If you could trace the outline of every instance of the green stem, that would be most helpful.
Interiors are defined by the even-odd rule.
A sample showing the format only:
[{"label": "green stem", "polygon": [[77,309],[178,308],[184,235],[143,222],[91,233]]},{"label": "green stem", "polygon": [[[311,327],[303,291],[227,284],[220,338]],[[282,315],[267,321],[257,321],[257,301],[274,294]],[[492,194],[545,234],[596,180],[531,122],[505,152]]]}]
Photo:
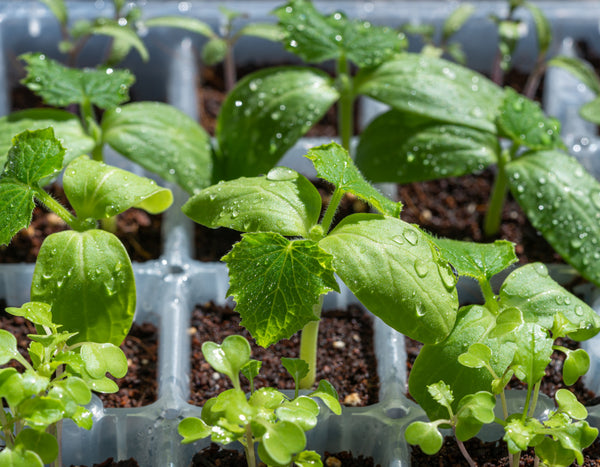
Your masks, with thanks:
[{"label": "green stem", "polygon": [[343,190],[336,188],[327,207],[322,220],[321,224],[324,233],[327,233],[329,230],[335,214],[340,203],[344,193]]},{"label": "green stem", "polygon": [[304,360],[309,366],[308,374],[300,380],[299,385],[300,389],[309,389],[314,385],[316,378],[317,352],[318,340],[318,334],[321,312],[324,297],[322,294],[319,298],[319,302],[313,306],[313,312],[318,319],[310,322],[305,325],[301,333],[300,350],[300,359]]},{"label": "green stem", "polygon": [[492,236],[498,233],[501,222],[502,209],[508,190],[508,186],[505,168],[506,163],[511,160],[511,155],[506,151],[502,151],[498,161],[498,170],[491,195],[484,221],[484,234],[487,236]]},{"label": "green stem", "polygon": [[526,418],[531,404],[532,391],[531,386],[528,385],[527,390],[527,394],[524,408],[521,419],[524,422]]},{"label": "green stem", "polygon": [[13,448],[14,444],[13,435],[11,427],[10,427],[3,407],[0,407],[0,425],[2,426],[2,430],[4,434],[3,438],[7,448]]},{"label": "green stem", "polygon": [[493,291],[490,282],[482,279],[483,280],[479,280],[480,287],[485,301],[485,307],[489,309],[493,314],[497,315],[499,310],[498,303],[496,299],[496,296]]},{"label": "green stem", "polygon": [[336,68],[338,87],[340,94],[340,98],[338,102],[338,129],[342,145],[346,150],[350,151],[350,142],[353,132],[353,104],[354,98],[348,62],[345,56],[343,55],[338,59]]},{"label": "green stem", "polygon": [[[519,467],[520,463],[520,452],[519,452],[515,454],[509,454],[509,460],[511,464],[511,467]],[[511,459],[512,456],[512,461]]]},{"label": "green stem", "polygon": [[541,380],[536,383],[534,388],[533,391],[533,399],[531,403],[531,405],[529,409],[529,417],[533,417],[534,412],[538,401],[539,393],[541,385]]},{"label": "green stem", "polygon": [[245,436],[246,440],[244,448],[245,450],[247,463],[248,467],[256,467],[256,461],[254,449],[254,445],[251,427],[251,425],[247,423],[245,431]]},{"label": "green stem", "polygon": [[35,188],[35,197],[45,206],[56,214],[73,229],[77,231],[79,226],[80,228],[81,222],[63,206],[49,194],[41,188]]}]

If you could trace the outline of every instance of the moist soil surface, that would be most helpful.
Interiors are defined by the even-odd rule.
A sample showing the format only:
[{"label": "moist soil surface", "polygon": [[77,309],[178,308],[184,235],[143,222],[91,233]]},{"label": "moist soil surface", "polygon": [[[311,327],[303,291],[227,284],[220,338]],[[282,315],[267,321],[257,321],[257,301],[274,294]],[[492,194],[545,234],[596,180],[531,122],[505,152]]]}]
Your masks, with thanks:
[{"label": "moist soil surface", "polygon": [[[136,208],[132,208],[117,216],[117,229],[115,234],[123,243],[132,261],[142,262],[158,258],[161,252],[161,215],[151,215],[142,210]],[[0,247],[0,263],[18,263],[22,262],[31,263],[35,262],[44,239],[50,234],[70,229],[66,223],[59,217],[42,206],[35,206],[30,226],[20,231],[11,241],[9,245]],[[54,184],[48,187],[48,192],[64,206],[71,209],[61,186]]]},{"label": "moist soil surface", "polygon": [[[362,406],[377,403],[379,386],[376,361],[373,348],[372,319],[360,307],[352,305],[346,310],[331,310],[323,313],[319,329],[319,336],[316,380],[326,379],[336,388],[341,402],[348,406]],[[240,315],[229,307],[208,303],[196,307],[193,313],[190,331],[192,342],[191,367],[192,365],[190,403],[200,406],[208,399],[232,387],[227,377],[215,372],[205,360],[201,351],[201,345],[206,341],[212,341],[220,344],[227,335],[237,334],[246,337],[251,345],[253,359],[262,361],[260,373],[254,382],[257,388],[268,386],[280,389],[294,389],[293,379],[281,365],[280,357],[297,358],[299,350],[299,334],[295,334],[291,339],[284,339],[267,349],[257,346],[246,330],[239,325]],[[244,391],[250,391],[246,379],[242,378]]]}]

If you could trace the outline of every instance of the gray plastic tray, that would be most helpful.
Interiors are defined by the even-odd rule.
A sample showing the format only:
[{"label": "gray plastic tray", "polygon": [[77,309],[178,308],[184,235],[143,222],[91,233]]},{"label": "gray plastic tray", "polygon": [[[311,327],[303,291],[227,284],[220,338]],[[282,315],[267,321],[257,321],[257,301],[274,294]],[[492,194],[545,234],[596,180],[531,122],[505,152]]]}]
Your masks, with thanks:
[{"label": "gray plastic tray", "polygon": [[[208,441],[182,446],[176,428],[182,417],[200,414],[201,408],[187,404],[189,392],[190,340],[187,330],[194,305],[209,300],[226,303],[227,271],[223,264],[199,262],[193,259],[193,223],[179,211],[188,196],[173,186],[176,202],[164,217],[162,256],[157,260],[134,265],[137,283],[138,305],[135,322],[151,322],[160,329],[158,383],[158,401],[145,407],[129,409],[105,409],[96,396],[90,406],[94,415],[94,427],[89,431],[78,429],[71,423],[65,423],[63,443],[65,465],[91,464],[112,457],[116,459],[136,458],[142,467],[186,466],[196,451],[207,445]],[[406,398],[405,354],[403,337],[375,318],[375,342],[381,386],[379,403],[363,408],[344,408],[341,417],[324,411],[318,427],[308,433],[309,448],[319,451],[351,450],[356,454],[372,456],[381,466],[407,466],[411,453],[403,438],[404,429],[411,421],[424,416],[420,408]],[[145,38],[153,60],[145,64],[134,56],[125,63],[137,75],[136,98],[140,100],[166,100],[193,117],[197,117],[195,90],[198,74],[195,55],[203,40],[178,31],[152,30]],[[48,49],[59,37],[58,26],[46,8],[38,2],[0,0],[0,89],[0,114],[8,112],[15,57],[26,51],[41,51],[58,57],[57,49]],[[599,176],[592,162],[598,155],[598,141],[591,126],[577,116],[577,108],[592,96],[565,72],[552,69],[547,74],[545,89],[545,108],[562,120],[565,140],[574,154]],[[457,3],[442,1],[392,1],[316,2],[320,10],[344,10],[348,15],[367,19],[377,24],[399,25],[408,21],[440,24]],[[592,1],[569,1],[536,2],[548,14],[556,32],[551,52],[573,53],[573,39],[589,39],[592,46],[599,47],[597,23],[600,18],[600,4]],[[477,2],[477,16],[459,35],[470,58],[469,65],[479,70],[488,70],[495,48],[495,37],[492,25],[483,20],[488,14],[506,9],[505,2]],[[18,306],[28,300],[33,264],[0,265],[0,295],[9,305]],[[221,18],[217,2],[147,2],[144,13],[149,17],[167,14],[190,14],[217,26]],[[236,53],[241,62],[273,64],[291,57],[278,46],[248,39],[236,45]],[[314,174],[310,163],[302,157],[309,147],[329,141],[321,138],[307,138],[300,141],[280,162],[310,176]],[[252,21],[272,20],[267,13],[279,3],[270,1],[240,1],[227,7],[251,14]],[[108,2],[67,2],[73,18],[91,17],[111,11]],[[600,341],[599,337],[584,344],[594,362],[587,378],[588,387],[598,392],[600,388]],[[532,28],[529,24],[527,38],[515,57],[520,66],[527,67],[535,54]],[[342,293],[326,295],[324,308],[343,308],[357,299],[343,286]],[[145,171],[112,153],[108,161],[146,176]],[[81,62],[93,61],[101,49],[102,42],[91,41]],[[361,119],[367,121],[382,110],[376,103],[366,102]],[[600,310],[600,294],[595,288],[588,288],[589,303]],[[460,284],[461,299],[468,300],[473,288],[466,280]],[[600,406],[590,409],[590,423],[600,427]],[[492,439],[497,433],[489,432],[482,435]]]}]

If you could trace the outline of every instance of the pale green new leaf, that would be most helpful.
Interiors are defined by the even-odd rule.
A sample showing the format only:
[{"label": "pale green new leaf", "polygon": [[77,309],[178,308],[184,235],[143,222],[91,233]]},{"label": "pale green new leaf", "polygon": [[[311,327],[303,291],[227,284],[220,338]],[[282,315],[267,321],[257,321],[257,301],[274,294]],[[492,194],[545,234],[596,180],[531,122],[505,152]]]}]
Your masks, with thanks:
[{"label": "pale green new leaf", "polygon": [[600,243],[593,240],[600,237],[600,183],[582,167],[576,159],[562,152],[556,151],[540,151],[526,154],[507,164],[506,168],[511,192],[525,212],[534,227],[542,233],[544,237],[560,255],[590,281],[600,285],[600,262],[593,259],[600,256]]},{"label": "pale green new leaf", "polygon": [[306,447],[306,438],[304,432],[301,427],[294,423],[289,421],[281,421],[267,426],[267,431],[263,436],[258,448],[259,457],[270,465],[279,465],[283,466],[287,465],[291,462],[293,454],[300,452]]},{"label": "pale green new leaf", "polygon": [[6,308],[6,312],[15,316],[21,316],[35,324],[52,328],[54,325],[52,319],[51,307],[48,304],[40,302],[29,302],[24,304],[19,308],[10,307]]},{"label": "pale green new leaf", "polygon": [[318,386],[316,390],[309,394],[310,397],[318,397],[334,414],[339,415],[341,414],[342,410],[340,403],[339,404],[338,394],[333,385],[326,380],[319,380]]},{"label": "pale green new leaf", "polygon": [[321,457],[317,452],[313,451],[302,451],[302,452],[294,456],[293,463],[298,467],[322,467],[323,465]]},{"label": "pale green new leaf", "polygon": [[4,450],[0,452],[0,465],[7,467],[44,467],[44,464],[41,458],[33,451],[25,451],[18,449],[4,448]]},{"label": "pale green new leaf", "polygon": [[523,6],[529,10],[533,18],[536,30],[538,47],[538,56],[541,56],[547,52],[552,40],[552,32],[550,23],[542,10],[532,2],[528,1],[523,2]]},{"label": "pale green new leaf", "polygon": [[178,426],[178,433],[183,437],[182,444],[188,444],[211,435],[212,428],[206,424],[203,420],[195,417],[187,417],[180,422]]},{"label": "pale green new leaf", "polygon": [[502,271],[517,261],[513,243],[505,240],[497,240],[493,243],[486,244],[431,237],[431,240],[439,247],[441,256],[449,262],[456,270],[459,276],[468,276],[484,280],[488,280],[494,275]]},{"label": "pale green new leaf", "polygon": [[436,402],[449,410],[450,412],[454,398],[451,388],[443,381],[439,381],[438,383],[432,384],[427,386],[427,391]]},{"label": "pale green new leaf", "polygon": [[157,102],[140,102],[130,104],[105,112],[102,121],[103,140],[119,153],[152,172],[159,174],[163,179],[176,183],[189,193],[193,193],[209,185],[213,175],[212,152],[209,135],[201,128],[197,122],[172,106]]},{"label": "pale green new leaf", "polygon": [[189,199],[182,208],[183,212],[197,223],[213,228],[225,227],[244,232],[271,231],[286,236],[295,236],[308,237],[311,228],[318,222],[322,203],[319,193],[308,179],[294,171],[281,167],[273,168],[266,176],[248,178],[242,177],[238,179],[219,183],[203,190]]},{"label": "pale green new leaf", "polygon": [[591,65],[587,62],[577,57],[557,56],[548,61],[548,66],[554,66],[562,68],[566,70],[573,75],[597,95],[600,94],[600,79]]},{"label": "pale green new leaf", "polygon": [[51,11],[58,21],[63,25],[67,25],[68,21],[68,11],[66,5],[63,0],[41,0]]},{"label": "pale green new leaf", "polygon": [[307,431],[313,428],[317,425],[317,419],[319,412],[319,407],[317,403],[309,397],[304,396],[300,396],[295,399],[290,401],[284,401],[275,411],[279,420],[291,422],[299,426],[302,430]]},{"label": "pale green new leaf", "polygon": [[79,119],[71,113],[63,110],[41,108],[43,109],[30,109],[13,113],[0,119],[0,166],[3,166],[6,160],[6,154],[11,146],[13,136],[26,130],[34,130],[52,127],[58,140],[65,147],[64,164],[83,154],[88,153],[94,148],[94,140],[86,134]]},{"label": "pale green new leaf", "polygon": [[296,358],[291,358],[281,357],[281,361],[282,365],[290,374],[295,382],[295,386],[298,387],[300,380],[308,374],[309,370],[308,363],[302,359]]},{"label": "pale green new leaf", "polygon": [[356,164],[371,181],[405,183],[435,179],[451,176],[458,176],[479,171],[496,162],[500,149],[497,136],[486,131],[449,123],[443,123],[425,118],[420,118],[408,111],[391,110],[374,119],[361,135],[356,152]]},{"label": "pale green new leaf", "polygon": [[131,325],[135,309],[136,296],[133,270],[126,250],[116,236],[101,230],[91,230],[83,232],[66,231],[50,235],[45,240],[39,253],[34,272],[31,290],[31,301],[41,301],[52,305],[53,321],[57,324],[62,324],[64,330],[79,333],[71,342],[91,341],[119,345],[127,334]]},{"label": "pale green new leaf", "polygon": [[405,440],[410,444],[419,445],[424,453],[428,455],[433,455],[439,451],[443,443],[443,438],[436,425],[437,424],[418,421],[410,424],[405,431]]},{"label": "pale green new leaf", "polygon": [[230,285],[227,295],[232,295],[237,303],[236,308],[242,318],[241,324],[250,332],[260,346],[266,347],[284,338],[288,338],[309,322],[317,319],[313,307],[318,305],[320,296],[330,291],[339,290],[334,274],[331,255],[309,240],[300,240],[290,241],[275,232],[245,234],[240,242],[235,245],[231,252],[222,258],[227,264],[229,269]]},{"label": "pale green new leaf", "polygon": [[226,336],[221,345],[210,341],[205,342],[202,346],[202,352],[205,358],[212,368],[217,371],[228,376],[231,381],[236,381],[241,368],[249,362],[251,351],[250,345],[244,337],[237,335]]},{"label": "pale green new leaf", "polygon": [[458,359],[461,364],[470,368],[483,368],[489,365],[490,360],[492,355],[491,350],[487,345],[480,343],[474,343],[469,347],[468,351],[460,355]]},{"label": "pale green new leaf", "polygon": [[198,19],[187,16],[161,16],[148,19],[144,21],[144,25],[149,28],[156,27],[176,28],[185,30],[196,33],[209,38],[216,37],[215,33],[207,23]]},{"label": "pale green new leaf", "polygon": [[257,37],[275,42],[281,42],[285,37],[285,33],[283,29],[280,25],[269,23],[250,23],[245,25],[237,32],[237,36],[250,36]]},{"label": "pale green new leaf", "polygon": [[356,93],[366,95],[387,104],[396,109],[451,124],[470,127],[496,134],[495,120],[503,98],[503,90],[483,76],[468,69],[442,59],[423,56],[419,54],[405,53],[396,58],[385,62],[377,68],[360,71],[356,77]]},{"label": "pale green new leaf", "polygon": [[580,109],[580,115],[585,119],[589,121],[600,125],[600,97],[596,97],[595,99],[583,105]]},{"label": "pale green new leaf", "polygon": [[254,176],[268,171],[314,124],[318,122],[339,96],[331,77],[322,71],[303,67],[282,67],[266,69],[250,74],[239,81],[223,103],[218,118],[216,132],[219,147],[213,180],[228,180],[242,176]]},{"label": "pale green new leaf", "polygon": [[39,455],[43,462],[46,464],[52,463],[57,458],[59,449],[57,439],[50,434],[42,431],[31,429],[22,429],[15,438],[15,448],[25,451],[31,451]]},{"label": "pale green new leaf", "polygon": [[17,341],[15,337],[9,332],[5,330],[0,329],[0,365],[4,365],[15,357],[18,353],[17,348]]},{"label": "pale green new leaf", "polygon": [[458,303],[455,286],[456,280],[447,263],[441,259],[426,235],[416,227],[399,219],[375,214],[354,214],[343,219],[333,231],[319,242],[321,247],[333,255],[335,271],[361,302],[373,313],[398,331],[422,342],[438,342],[446,337],[454,325]]},{"label": "pale green new leaf", "polygon": [[92,26],[90,32],[95,35],[103,35],[111,37],[116,41],[120,42],[120,48],[127,48],[125,49],[135,48],[144,62],[149,61],[149,53],[143,42],[137,34],[135,30],[127,26],[121,26],[117,21],[111,20],[103,19]]},{"label": "pale green new leaf", "polygon": [[446,41],[453,35],[460,30],[467,21],[473,14],[476,10],[473,4],[465,3],[460,5],[450,13],[444,22],[442,29],[442,40]]},{"label": "pale green new leaf", "polygon": [[588,412],[584,405],[577,400],[577,396],[567,389],[559,389],[554,396],[559,410],[574,419],[581,420],[585,419],[588,415]]},{"label": "pale green new leaf", "polygon": [[42,54],[23,54],[21,58],[26,61],[27,76],[22,82],[32,91],[41,96],[45,103],[58,107],[65,107],[71,104],[83,104],[88,102],[104,109],[113,108],[129,99],[128,90],[135,80],[134,76],[127,70],[99,69],[78,69],[66,67]]},{"label": "pale green new leaf", "polygon": [[64,174],[63,183],[66,196],[80,218],[102,219],[115,216],[133,207],[143,209],[152,214],[156,214],[164,211],[170,206],[173,200],[172,192],[159,186],[151,179],[139,176],[125,170],[92,160],[85,156],[81,156],[68,165]]},{"label": "pale green new leaf", "polygon": [[570,322],[575,324],[579,329],[568,334],[575,339],[587,339],[596,334],[600,328],[600,319],[595,311],[584,302],[563,288],[550,277],[546,266],[540,263],[530,263],[515,270],[506,278],[500,290],[499,297],[499,303],[501,308],[505,309],[513,307],[517,308],[522,312],[524,321],[536,323],[546,329],[551,329],[554,324],[554,317],[559,313]]},{"label": "pale green new leaf", "polygon": [[548,336],[547,330],[535,323],[527,322],[514,332],[515,339],[518,343],[511,367],[515,371],[515,375],[522,381],[526,382],[528,386],[533,387],[545,374],[545,370],[551,359],[553,339]]},{"label": "pale green new leaf", "polygon": [[103,378],[107,372],[117,378],[121,378],[125,376],[128,368],[127,359],[123,351],[115,345],[107,343],[99,343],[89,342],[82,345],[81,350],[81,356],[85,365],[85,369],[93,378],[98,379]]},{"label": "pale green new leaf", "polygon": [[590,366],[590,357],[584,349],[577,349],[572,351],[568,351],[563,366],[563,380],[568,386],[575,384],[576,381],[587,372]]},{"label": "pale green new leaf", "polygon": [[495,417],[494,412],[496,401],[494,395],[486,391],[477,391],[479,392],[467,395],[460,400],[456,416],[456,424],[455,431],[457,439],[461,441],[465,441],[477,435],[484,424],[488,424],[493,422]]},{"label": "pale green new leaf", "polygon": [[372,186],[363,176],[354,164],[347,151],[343,147],[336,143],[331,143],[310,149],[306,157],[312,161],[319,177],[331,183],[339,190],[350,193],[367,202],[381,213],[393,217],[398,217],[402,207],[402,203],[394,202],[387,198]]}]

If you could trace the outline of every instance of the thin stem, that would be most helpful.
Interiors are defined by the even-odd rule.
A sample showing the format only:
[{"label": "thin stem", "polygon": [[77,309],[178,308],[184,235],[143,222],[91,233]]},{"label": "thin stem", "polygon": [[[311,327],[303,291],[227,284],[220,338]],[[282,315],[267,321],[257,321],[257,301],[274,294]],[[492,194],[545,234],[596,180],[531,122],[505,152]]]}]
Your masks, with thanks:
[{"label": "thin stem", "polygon": [[532,100],[539,86],[540,80],[543,75],[546,68],[545,59],[545,54],[542,54],[537,58],[535,66],[531,74],[529,75],[523,90],[523,95]]},{"label": "thin stem", "polygon": [[329,230],[335,214],[343,196],[343,191],[337,188],[336,188],[327,207],[322,220],[321,225],[323,229],[323,232],[327,233]]},{"label": "thin stem", "polygon": [[499,309],[497,301],[496,296],[492,290],[490,282],[486,280],[480,280],[479,282],[485,302],[485,306],[494,314],[498,314]]},{"label": "thin stem", "polygon": [[245,436],[246,440],[244,448],[245,450],[247,463],[248,467],[256,467],[256,461],[254,449],[254,445],[251,427],[251,425],[247,423],[246,427],[246,431]]},{"label": "thin stem", "polygon": [[75,230],[77,230],[77,228],[80,224],[79,220],[72,214],[63,206],[49,194],[41,188],[35,188],[35,194],[36,198],[45,206],[56,214],[66,223]]},{"label": "thin stem", "polygon": [[236,81],[236,72],[234,55],[233,50],[233,43],[228,42],[227,47],[227,51],[224,62],[224,67],[225,89],[228,94],[231,91],[235,85]]},{"label": "thin stem", "polygon": [[505,393],[504,389],[500,394],[501,399],[501,403],[503,412],[504,419],[506,420],[508,417],[508,411],[507,402],[505,394]]},{"label": "thin stem", "polygon": [[526,418],[530,407],[531,401],[532,391],[531,386],[528,385],[527,390],[527,392],[525,404],[521,419],[524,422]]},{"label": "thin stem", "polygon": [[300,344],[300,359],[304,360],[309,366],[308,374],[300,380],[299,385],[300,389],[309,389],[314,385],[316,378],[317,355],[318,339],[318,333],[321,313],[324,296],[322,294],[319,298],[319,302],[313,306],[313,311],[317,319],[306,324],[302,330]]},{"label": "thin stem", "polygon": [[511,160],[511,154],[507,151],[502,151],[498,161],[498,170],[488,205],[488,208],[484,220],[484,232],[486,236],[492,236],[498,233],[501,222],[502,209],[508,190],[508,183],[504,165]]},{"label": "thin stem", "polygon": [[529,417],[533,417],[534,412],[538,401],[539,393],[541,385],[541,380],[536,383],[534,388],[533,391],[533,397],[530,408],[529,409]]},{"label": "thin stem", "polygon": [[470,467],[477,467],[477,465],[473,459],[471,457],[466,449],[466,448],[463,442],[457,439],[456,439],[459,449],[463,456],[466,460]]},{"label": "thin stem", "polygon": [[350,142],[353,132],[353,104],[354,98],[348,62],[343,54],[337,61],[336,68],[338,87],[340,94],[340,98],[338,102],[338,129],[342,145],[346,150],[350,151]]}]

